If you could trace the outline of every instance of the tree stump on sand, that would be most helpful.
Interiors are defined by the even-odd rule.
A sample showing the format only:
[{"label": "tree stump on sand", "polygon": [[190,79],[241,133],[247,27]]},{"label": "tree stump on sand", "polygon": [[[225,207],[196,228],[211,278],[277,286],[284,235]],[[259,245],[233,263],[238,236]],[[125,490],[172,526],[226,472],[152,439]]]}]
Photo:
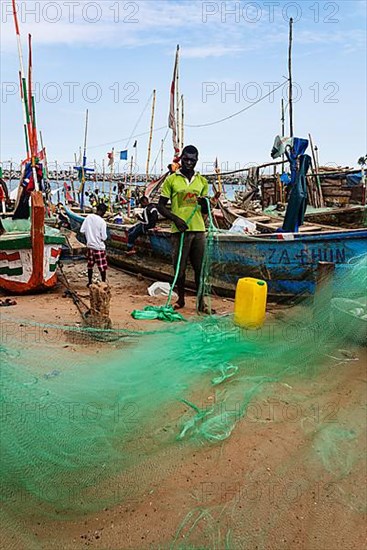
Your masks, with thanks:
[{"label": "tree stump on sand", "polygon": [[107,329],[111,329],[112,325],[109,315],[110,311],[111,289],[107,283],[100,283],[98,284],[93,284],[89,287],[90,295],[90,313],[88,317],[88,325],[95,328]]}]

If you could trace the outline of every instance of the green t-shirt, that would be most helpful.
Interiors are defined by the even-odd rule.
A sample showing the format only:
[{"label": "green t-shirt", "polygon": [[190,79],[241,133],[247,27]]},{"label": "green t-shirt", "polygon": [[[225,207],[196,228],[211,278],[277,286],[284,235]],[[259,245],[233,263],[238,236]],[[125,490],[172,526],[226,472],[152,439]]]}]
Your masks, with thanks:
[{"label": "green t-shirt", "polygon": [[[163,185],[160,195],[171,200],[171,212],[187,222],[196,206],[198,197],[203,197],[208,195],[208,182],[202,175],[196,172],[190,183],[185,176],[179,172],[177,172],[167,177]],[[188,224],[188,231],[194,231],[205,232],[205,226],[200,207],[200,205]],[[172,232],[179,232],[174,223],[172,226]]]}]

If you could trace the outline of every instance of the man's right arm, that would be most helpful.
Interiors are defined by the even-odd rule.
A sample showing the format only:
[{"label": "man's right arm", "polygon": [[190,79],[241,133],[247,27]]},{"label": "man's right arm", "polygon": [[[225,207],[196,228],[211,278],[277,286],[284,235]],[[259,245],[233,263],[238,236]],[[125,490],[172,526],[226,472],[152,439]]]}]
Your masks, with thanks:
[{"label": "man's right arm", "polygon": [[164,217],[173,221],[177,228],[180,232],[185,232],[188,228],[188,226],[185,221],[180,218],[172,213],[167,207],[167,206],[169,199],[163,196],[160,196],[157,208],[160,214]]}]

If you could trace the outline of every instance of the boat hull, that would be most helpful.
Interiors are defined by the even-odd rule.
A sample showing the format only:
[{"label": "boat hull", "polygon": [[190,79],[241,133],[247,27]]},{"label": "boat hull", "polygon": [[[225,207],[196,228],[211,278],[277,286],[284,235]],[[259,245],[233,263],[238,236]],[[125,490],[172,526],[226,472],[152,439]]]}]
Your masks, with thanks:
[{"label": "boat hull", "polygon": [[[270,297],[274,299],[291,298],[298,296],[309,296],[313,294],[316,286],[317,268],[319,262],[331,262],[335,264],[335,280],[338,285],[348,269],[353,259],[367,252],[367,229],[358,230],[319,232],[303,234],[271,234],[256,236],[245,236],[220,232],[214,240],[211,258],[211,268],[212,286],[220,295],[233,295],[238,279],[242,277],[253,277],[262,279],[267,282]],[[126,256],[127,228],[109,224],[109,237],[106,244],[108,259],[111,264],[129,271],[143,274],[161,280],[173,280],[173,269],[171,263],[171,231],[158,229],[139,239],[136,245],[137,254],[133,256]],[[68,211],[72,229],[78,234],[83,218]],[[187,281],[190,288],[194,286],[193,272],[189,268]]]},{"label": "boat hull", "polygon": [[0,288],[7,292],[19,294],[42,292],[55,286],[57,282],[56,268],[61,252],[64,239],[61,235],[45,235],[44,222],[44,207],[42,194],[35,191],[32,195],[32,218],[30,231],[6,233],[0,238]]}]

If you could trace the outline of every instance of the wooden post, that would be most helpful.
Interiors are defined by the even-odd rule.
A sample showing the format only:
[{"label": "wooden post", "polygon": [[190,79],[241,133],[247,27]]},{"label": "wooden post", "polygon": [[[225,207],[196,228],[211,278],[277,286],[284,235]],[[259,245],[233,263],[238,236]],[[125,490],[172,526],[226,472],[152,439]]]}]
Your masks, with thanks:
[{"label": "wooden post", "polygon": [[[313,166],[312,170],[313,170],[319,197],[319,203],[320,207],[324,207],[324,203],[322,191],[320,179],[317,173],[317,164],[311,135],[309,132],[308,136],[309,138],[312,155],[313,162]],[[311,162],[311,166],[312,168],[312,163]]]},{"label": "wooden post", "polygon": [[31,194],[31,231],[32,253],[33,272],[32,273],[32,282],[36,286],[41,287],[44,279],[44,224],[45,212],[42,192],[38,191],[33,191]]},{"label": "wooden post", "polygon": [[88,325],[92,327],[103,329],[109,329],[113,326],[110,317],[110,312],[111,290],[108,284],[103,282],[98,284],[93,284],[89,287],[90,295],[90,314],[88,317]]},{"label": "wooden post", "polygon": [[289,45],[288,60],[289,82],[289,119],[290,133],[290,137],[293,137],[293,93],[292,70],[292,52],[293,30],[293,18],[290,18],[289,25]]}]

